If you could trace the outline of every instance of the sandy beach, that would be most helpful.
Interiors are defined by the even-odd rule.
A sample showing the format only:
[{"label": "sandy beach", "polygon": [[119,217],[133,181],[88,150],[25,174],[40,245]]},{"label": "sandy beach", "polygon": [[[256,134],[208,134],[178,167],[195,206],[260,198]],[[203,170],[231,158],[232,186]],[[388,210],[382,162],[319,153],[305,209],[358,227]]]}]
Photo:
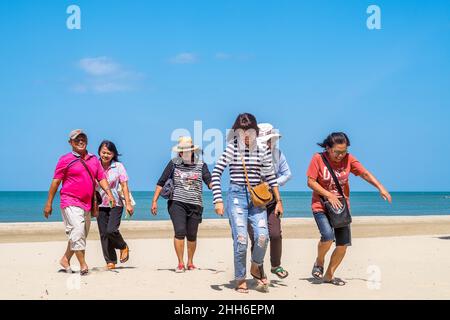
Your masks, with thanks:
[{"label": "sandy beach", "polygon": [[[450,299],[450,216],[421,216],[417,217],[355,217],[352,228],[353,243],[336,275],[347,281],[347,286],[341,287],[316,283],[311,278],[310,272],[315,257],[318,232],[313,219],[284,219],[283,224],[284,247],[283,252],[283,266],[290,271],[290,276],[282,281],[273,275],[268,275],[271,282],[269,294],[253,290],[247,295],[235,293],[233,289],[233,264],[232,243],[227,220],[204,220],[200,227],[198,247],[195,262],[199,269],[181,274],[174,273],[176,261],[172,243],[172,227],[170,221],[124,221],[121,230],[131,249],[130,259],[127,263],[112,271],[105,270],[96,224],[92,224],[88,242],[87,260],[92,272],[87,276],[81,278],[78,273],[68,274],[59,272],[58,260],[67,246],[62,223],[0,223],[0,251],[4,258],[0,263],[0,271],[3,276],[0,286],[0,299],[230,299]],[[266,255],[266,271],[271,265]],[[77,261],[73,259],[74,270],[78,270]]]}]

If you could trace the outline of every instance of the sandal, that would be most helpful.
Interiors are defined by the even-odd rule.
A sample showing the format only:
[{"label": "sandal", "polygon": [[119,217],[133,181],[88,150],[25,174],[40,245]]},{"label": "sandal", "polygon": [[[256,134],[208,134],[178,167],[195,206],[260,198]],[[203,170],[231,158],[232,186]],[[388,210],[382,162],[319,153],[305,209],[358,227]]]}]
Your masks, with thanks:
[{"label": "sandal", "polygon": [[[120,250],[120,255],[121,257],[120,262],[123,263],[127,262],[129,258],[129,251],[130,251],[128,246],[126,246],[125,249]],[[125,253],[126,253],[126,255],[123,259],[122,257],[122,254]]]},{"label": "sandal", "polygon": [[236,287],[234,290],[239,293],[246,294],[250,293],[249,292],[249,289],[247,288]]},{"label": "sandal", "polygon": [[81,276],[85,276],[88,275],[89,271],[89,269],[84,269],[86,270],[80,270],[80,274]]},{"label": "sandal", "polygon": [[269,285],[268,283],[264,283],[263,280],[267,280],[267,277],[264,271],[263,265],[258,265],[258,269],[260,274],[260,276],[257,276],[250,272],[253,278],[259,281],[258,282],[257,290],[263,292],[267,293],[269,290]]},{"label": "sandal", "polygon": [[185,265],[181,263],[180,263],[175,270],[176,273],[184,273],[185,271]]},{"label": "sandal", "polygon": [[287,271],[281,266],[274,268],[271,269],[271,273],[276,274],[280,279],[284,279],[285,278],[289,275],[288,271]]},{"label": "sandal", "polygon": [[188,264],[187,269],[187,270],[192,271],[197,269],[197,267],[193,264]]},{"label": "sandal", "polygon": [[343,286],[347,283],[346,282],[339,278],[334,278],[330,280],[324,280],[324,283],[336,285],[334,286]]},{"label": "sandal", "polygon": [[322,280],[323,278],[324,269],[323,266],[319,266],[315,263],[312,270],[312,276],[317,280]]},{"label": "sandal", "polygon": [[245,288],[241,287],[240,286],[244,284],[246,284],[245,280],[244,282],[243,282],[238,286],[234,288],[235,291],[239,293],[246,294],[250,293],[249,292],[249,290],[246,286]]}]

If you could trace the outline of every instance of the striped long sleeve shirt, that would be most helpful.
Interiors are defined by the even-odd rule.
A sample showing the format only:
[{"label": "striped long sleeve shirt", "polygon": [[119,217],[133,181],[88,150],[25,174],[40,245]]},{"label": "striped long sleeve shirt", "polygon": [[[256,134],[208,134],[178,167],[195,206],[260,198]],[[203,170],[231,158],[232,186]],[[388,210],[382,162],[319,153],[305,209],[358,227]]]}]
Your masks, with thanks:
[{"label": "striped long sleeve shirt", "polygon": [[212,187],[214,203],[223,202],[221,188],[221,181],[222,173],[228,165],[230,169],[230,182],[239,185],[246,185],[246,181],[244,171],[242,160],[243,155],[248,175],[250,185],[255,186],[262,182],[260,181],[265,181],[272,187],[276,187],[278,186],[273,164],[271,151],[267,147],[260,145],[256,146],[254,150],[249,150],[249,147],[244,147],[236,140],[229,143],[217,162],[212,174]]}]

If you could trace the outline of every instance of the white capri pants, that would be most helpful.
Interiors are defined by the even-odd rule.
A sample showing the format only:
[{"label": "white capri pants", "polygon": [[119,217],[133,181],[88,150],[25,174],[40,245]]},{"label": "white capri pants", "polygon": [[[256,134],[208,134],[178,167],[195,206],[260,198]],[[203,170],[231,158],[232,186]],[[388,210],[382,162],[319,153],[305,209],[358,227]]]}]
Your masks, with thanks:
[{"label": "white capri pants", "polygon": [[74,206],[70,206],[62,209],[62,215],[65,227],[65,231],[69,239],[70,245],[71,250],[75,251],[86,250],[86,239],[88,235],[90,227],[90,212],[86,211],[79,207]]}]

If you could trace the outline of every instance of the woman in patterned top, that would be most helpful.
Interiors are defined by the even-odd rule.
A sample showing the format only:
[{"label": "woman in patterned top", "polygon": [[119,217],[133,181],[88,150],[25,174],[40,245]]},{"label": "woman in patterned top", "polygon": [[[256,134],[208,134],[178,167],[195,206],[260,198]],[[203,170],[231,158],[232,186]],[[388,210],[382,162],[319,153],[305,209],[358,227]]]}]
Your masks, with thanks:
[{"label": "woman in patterned top", "polygon": [[178,273],[185,271],[184,257],[185,237],[187,240],[187,249],[188,253],[187,270],[196,270],[193,259],[196,248],[198,227],[202,220],[203,206],[203,199],[202,195],[203,187],[202,181],[211,189],[211,175],[207,166],[203,161],[199,159],[199,147],[193,145],[191,137],[180,137],[178,145],[173,148],[173,151],[178,153],[178,157],[169,161],[165,169],[157,183],[153,199],[151,211],[153,215],[157,215],[157,202],[163,187],[168,179],[172,177],[174,184],[174,188],[171,199],[168,200],[168,209],[173,225],[175,233],[174,240],[174,245],[178,261],[178,265],[175,271]]},{"label": "woman in patterned top", "polygon": [[[99,214],[97,221],[100,234],[102,248],[103,254],[109,270],[114,269],[117,261],[116,249],[120,250],[120,262],[125,263],[129,258],[129,249],[119,230],[124,206],[129,215],[133,215],[134,211],[128,186],[128,176],[124,166],[118,159],[119,154],[114,143],[107,140],[101,142],[98,151],[100,160],[116,203],[116,207],[111,207],[107,196],[103,190],[99,190],[102,197],[102,202],[99,206]],[[119,195],[123,192],[125,200]]]},{"label": "woman in patterned top", "polygon": [[283,214],[283,208],[273,167],[271,150],[265,145],[258,144],[256,139],[259,131],[255,117],[245,112],[237,117],[229,137],[229,143],[217,163],[212,174],[212,186],[216,214],[224,215],[224,206],[221,191],[221,175],[228,165],[230,169],[230,185],[226,203],[226,209],[232,231],[234,246],[234,262],[236,286],[235,290],[240,293],[248,293],[246,281],[246,259],[248,239],[247,225],[251,224],[255,241],[251,258],[252,262],[250,272],[253,277],[258,280],[258,289],[268,292],[268,281],[263,268],[263,263],[269,238],[266,208],[254,206],[251,202],[244,172],[243,159],[245,163],[249,182],[252,187],[258,185],[263,180],[271,186],[276,201],[275,210],[277,214]]}]

